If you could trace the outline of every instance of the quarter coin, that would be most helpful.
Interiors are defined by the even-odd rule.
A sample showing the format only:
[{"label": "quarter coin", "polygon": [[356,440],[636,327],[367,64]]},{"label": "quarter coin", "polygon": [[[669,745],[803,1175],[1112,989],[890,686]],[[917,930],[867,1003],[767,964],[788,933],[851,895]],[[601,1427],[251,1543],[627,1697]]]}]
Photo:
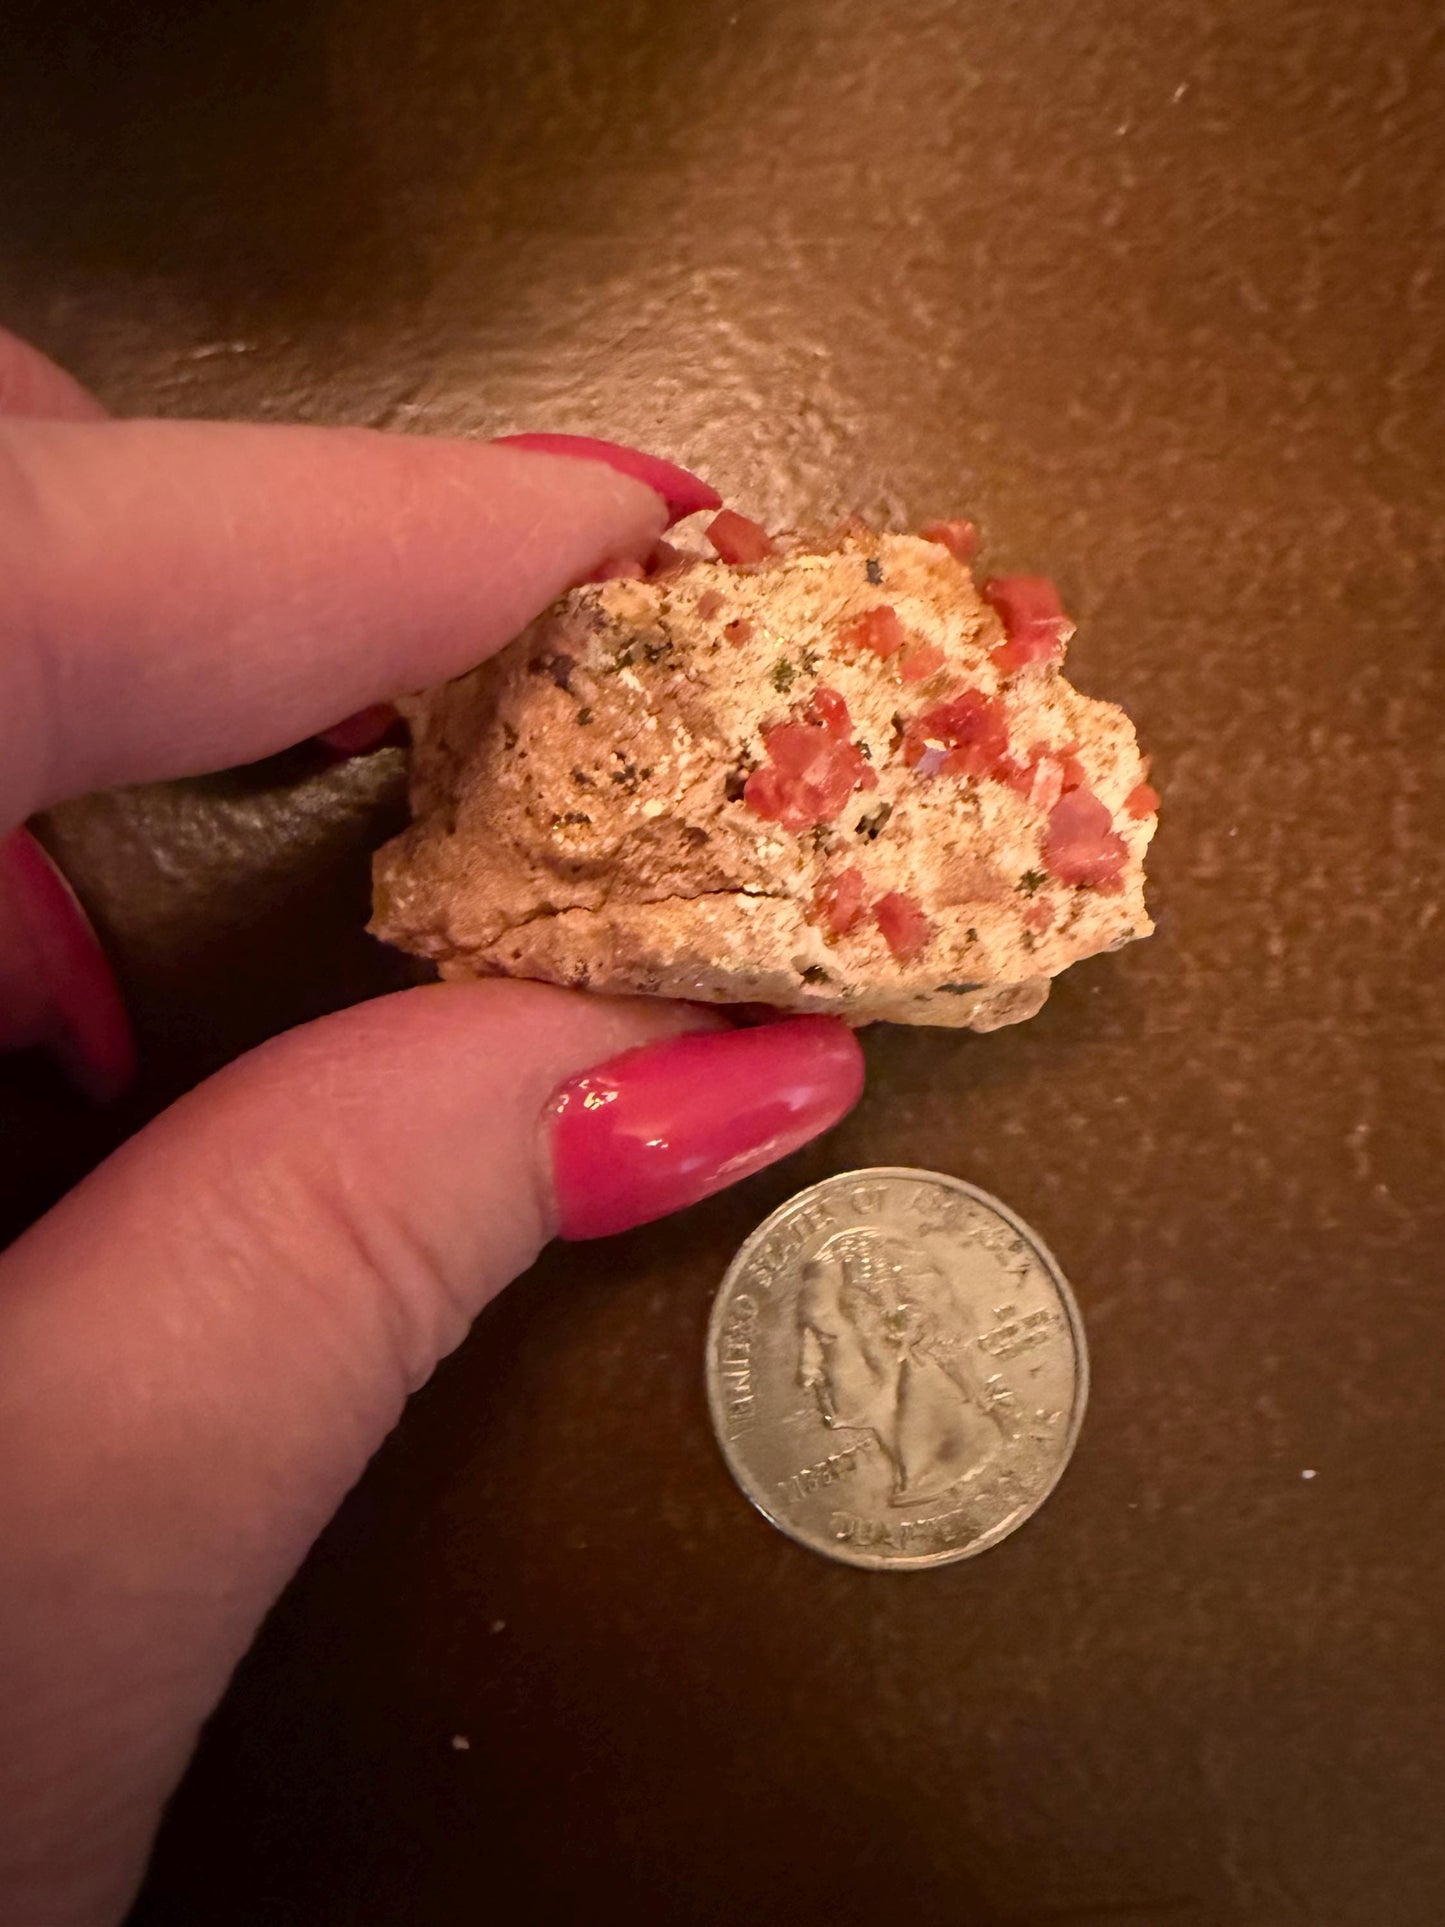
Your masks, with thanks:
[{"label": "quarter coin", "polygon": [[839,1174],[794,1196],[761,1224],[739,1251],[720,1287],[708,1329],[707,1382],[713,1424],[727,1464],[746,1496],[780,1531],[830,1558],[872,1569],[918,1569],[972,1556],[995,1544],[1029,1519],[1056,1485],[1073,1450],[1087,1397],[1087,1354],[1077,1306],[1058,1265],[1040,1238],[1000,1201],[958,1178],[922,1170],[882,1167]]}]

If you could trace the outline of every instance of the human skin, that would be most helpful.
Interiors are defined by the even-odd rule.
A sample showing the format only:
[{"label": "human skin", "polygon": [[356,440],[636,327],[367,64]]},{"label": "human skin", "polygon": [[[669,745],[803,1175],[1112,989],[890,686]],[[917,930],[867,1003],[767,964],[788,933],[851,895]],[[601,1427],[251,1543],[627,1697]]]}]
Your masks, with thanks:
[{"label": "human skin", "polygon": [[[97,1927],[120,1918],[138,1883],[161,1808],[260,1619],[418,1386],[487,1302],[553,1235],[590,1236],[674,1210],[792,1150],[845,1113],[862,1087],[856,1041],[830,1018],[739,1032],[684,1006],[605,1001],[534,984],[431,985],[342,1012],[273,1040],[208,1081],[138,1134],[0,1258],[0,1916],[12,1927]],[[672,517],[717,499],[694,478],[626,450],[432,441],[349,430],[107,420],[100,405],[32,349],[0,334],[0,836],[41,807],[96,786],[216,768],[276,751],[392,695],[453,675],[499,646],[565,588],[617,557],[646,555]],[[0,890],[0,983],[20,983],[46,945]],[[43,1035],[46,999],[37,989],[20,1030],[0,1044]]]}]

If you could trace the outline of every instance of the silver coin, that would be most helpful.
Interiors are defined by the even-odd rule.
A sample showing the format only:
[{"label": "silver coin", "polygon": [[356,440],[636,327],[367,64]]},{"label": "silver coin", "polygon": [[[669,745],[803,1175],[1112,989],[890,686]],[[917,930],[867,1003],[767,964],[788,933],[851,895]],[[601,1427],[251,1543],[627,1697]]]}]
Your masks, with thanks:
[{"label": "silver coin", "polygon": [[780,1531],[830,1558],[873,1569],[918,1569],[972,1556],[999,1542],[1033,1515],[1060,1478],[1074,1447],[1088,1395],[1087,1352],[1076,1302],[1055,1260],[1036,1234],[999,1201],[959,1179],[923,1170],[883,1167],[840,1174],[798,1194],[773,1213],[741,1247],[718,1292],[707,1337],[707,1383],[714,1428],[729,1467],[746,1496]]}]

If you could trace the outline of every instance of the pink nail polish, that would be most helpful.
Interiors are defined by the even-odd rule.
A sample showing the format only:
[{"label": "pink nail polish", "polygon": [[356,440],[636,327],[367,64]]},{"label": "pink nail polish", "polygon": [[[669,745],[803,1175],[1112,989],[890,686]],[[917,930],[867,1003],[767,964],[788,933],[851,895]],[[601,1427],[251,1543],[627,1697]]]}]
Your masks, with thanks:
[{"label": "pink nail polish", "polygon": [[46,1045],[78,1086],[95,1100],[111,1100],[128,1085],[135,1068],[134,1043],[120,993],[96,934],[69,885],[37,841],[22,828],[0,840],[0,1051]]},{"label": "pink nail polish", "polygon": [[798,1148],[845,1115],[861,1095],[864,1063],[854,1034],[837,1018],[809,1017],[785,1020],[753,1030],[692,1032],[628,1052],[564,1084],[550,1101],[554,1177],[561,1237],[574,1240],[603,1236],[655,1219],[712,1194]]},{"label": "pink nail polish", "polygon": [[343,760],[379,747],[386,743],[404,740],[404,731],[396,708],[388,703],[378,703],[355,712],[330,728],[318,733],[315,741],[338,760]]},{"label": "pink nail polish", "polygon": [[669,510],[669,526],[701,510],[721,507],[721,496],[692,472],[661,458],[620,444],[583,436],[542,432],[509,435],[496,438],[499,443],[535,452],[597,461],[652,488],[663,499]]}]

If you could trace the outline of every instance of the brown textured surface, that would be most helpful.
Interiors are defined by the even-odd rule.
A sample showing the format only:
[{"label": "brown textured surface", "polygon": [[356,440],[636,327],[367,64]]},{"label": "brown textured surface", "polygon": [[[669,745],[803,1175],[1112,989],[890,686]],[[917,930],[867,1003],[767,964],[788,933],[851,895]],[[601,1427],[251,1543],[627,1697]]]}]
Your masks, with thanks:
[{"label": "brown textured surface", "polygon": [[[1153,942],[1069,974],[1034,1024],[988,1037],[876,1034],[869,1097],[832,1140],[679,1223],[543,1262],[424,1393],[280,1608],[217,1721],[171,1819],[139,1921],[256,1927],[526,1920],[1088,1922],[1108,1927],[1432,1927],[1445,1911],[1439,1630],[1443,1601],[1440,847],[1445,44],[1431,3],[866,6],[851,0],[570,0],[554,8],[372,0],[43,10],[22,0],[0,27],[0,290],[9,317],[122,408],[364,420],[405,428],[598,429],[684,457],[765,518],[976,510],[1003,565],[1052,564],[1082,624],[1074,674],[1128,706],[1164,777]],[[709,1296],[740,1236],[788,1190],[851,1161],[931,1164],[993,1188],[1040,1227],[1073,1276],[1093,1342],[1096,1390],[1074,1467],[1038,1521],[981,1561],[906,1579],[834,1569],[772,1534],[731,1489],[708,1434],[698,1361]],[[387,982],[393,968],[361,935],[367,847],[395,822],[395,760],[324,776],[304,759],[65,812],[55,838],[119,948],[152,1064],[134,1115],[266,1031]],[[12,1226],[101,1149],[108,1132],[11,1068],[3,1071],[4,1217]]]}]

